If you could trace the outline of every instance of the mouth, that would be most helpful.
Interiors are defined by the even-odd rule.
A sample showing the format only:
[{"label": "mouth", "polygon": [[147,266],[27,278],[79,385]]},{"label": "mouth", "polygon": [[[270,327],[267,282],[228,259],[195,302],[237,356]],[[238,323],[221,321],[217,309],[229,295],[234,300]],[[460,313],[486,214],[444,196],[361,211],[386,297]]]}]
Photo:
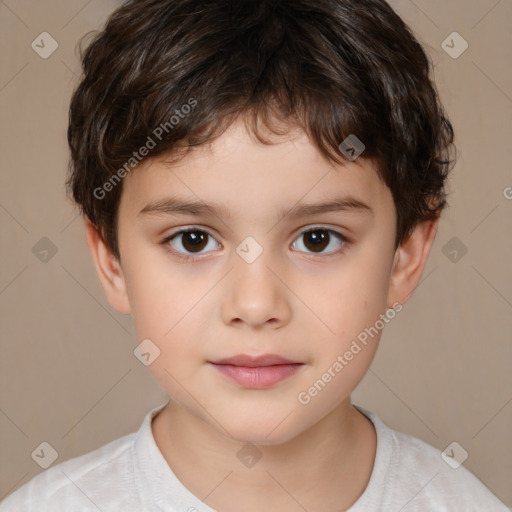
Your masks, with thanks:
[{"label": "mouth", "polygon": [[239,355],[232,357],[209,362],[214,368],[227,378],[243,387],[250,389],[259,389],[268,388],[295,374],[304,363],[290,360],[274,354],[269,354],[261,356]]}]

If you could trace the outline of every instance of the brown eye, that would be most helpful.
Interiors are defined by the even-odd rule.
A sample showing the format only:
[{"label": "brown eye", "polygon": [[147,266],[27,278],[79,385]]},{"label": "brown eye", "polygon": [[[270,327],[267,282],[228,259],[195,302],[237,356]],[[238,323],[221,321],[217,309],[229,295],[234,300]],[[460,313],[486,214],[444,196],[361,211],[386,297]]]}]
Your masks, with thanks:
[{"label": "brown eye", "polygon": [[321,252],[327,247],[330,240],[330,236],[328,232],[323,230],[315,230],[303,234],[305,242],[305,246],[309,249],[315,252]]},{"label": "brown eye", "polygon": [[183,233],[182,244],[184,248],[188,251],[192,252],[199,251],[205,247],[206,245],[207,238],[209,235],[203,232],[195,231],[191,231]]},{"label": "brown eye", "polygon": [[[348,242],[344,236],[332,230],[324,228],[317,228],[302,232],[296,241],[294,241],[291,248],[301,250],[300,245],[304,246],[306,250],[305,252],[309,252],[319,254],[328,254],[336,252],[337,248],[342,247]],[[326,248],[334,245],[334,247],[331,251],[324,252]],[[338,243],[338,247],[336,246],[336,242]]]},{"label": "brown eye", "polygon": [[187,230],[183,230],[176,233],[163,242],[170,244],[173,248],[173,250],[181,255],[186,256],[193,254],[200,254],[203,252],[210,252],[208,251],[203,251],[210,243],[211,249],[217,248],[219,244],[216,244],[212,236],[207,232],[197,229],[191,229]]}]

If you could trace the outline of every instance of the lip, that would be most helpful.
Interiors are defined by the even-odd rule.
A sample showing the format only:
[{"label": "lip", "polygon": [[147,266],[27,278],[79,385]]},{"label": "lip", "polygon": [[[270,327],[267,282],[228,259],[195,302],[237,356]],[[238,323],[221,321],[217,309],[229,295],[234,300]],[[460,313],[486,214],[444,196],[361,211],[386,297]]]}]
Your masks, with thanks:
[{"label": "lip", "polygon": [[212,361],[212,364],[241,366],[246,367],[262,367],[275,365],[298,364],[303,364],[299,362],[284,358],[276,354],[266,354],[259,356],[253,356],[244,354],[240,354],[232,357],[220,359],[216,361]]},{"label": "lip", "polygon": [[260,356],[238,355],[233,357],[221,359],[210,363],[223,375],[243,387],[251,389],[259,389],[268,388],[289,377],[295,373],[303,364],[303,363],[290,360],[274,354],[269,354]]}]

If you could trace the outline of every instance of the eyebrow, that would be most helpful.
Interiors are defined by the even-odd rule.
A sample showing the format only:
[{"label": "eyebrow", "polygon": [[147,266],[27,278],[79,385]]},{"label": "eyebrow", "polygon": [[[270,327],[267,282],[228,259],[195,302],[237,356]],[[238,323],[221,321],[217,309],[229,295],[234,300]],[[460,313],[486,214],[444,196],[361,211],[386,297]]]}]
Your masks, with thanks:
[{"label": "eyebrow", "polygon": [[[186,215],[205,216],[212,215],[223,218],[231,218],[232,216],[228,209],[223,205],[216,203],[208,203],[170,197],[147,204],[138,214],[137,217],[145,215]],[[327,212],[340,211],[373,215],[373,210],[369,205],[358,199],[353,197],[348,196],[341,198],[336,198],[322,203],[306,204],[298,204],[287,210],[280,210],[278,217],[280,219],[288,215],[295,218],[299,218]]]}]

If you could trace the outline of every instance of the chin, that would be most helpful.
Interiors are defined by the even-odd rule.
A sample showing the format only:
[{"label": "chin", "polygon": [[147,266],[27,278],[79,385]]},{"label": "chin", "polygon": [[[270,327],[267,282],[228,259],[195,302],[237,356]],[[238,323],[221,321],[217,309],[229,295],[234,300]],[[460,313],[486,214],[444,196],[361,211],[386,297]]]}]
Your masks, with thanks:
[{"label": "chin", "polygon": [[[233,418],[228,422],[224,421],[223,425],[229,433],[230,439],[240,443],[250,443],[256,445],[280,445],[292,439],[300,433],[295,422],[283,421],[283,416],[270,417],[264,418],[249,415],[241,418]],[[289,429],[293,426],[293,431]],[[221,431],[226,435],[226,431]]]}]

